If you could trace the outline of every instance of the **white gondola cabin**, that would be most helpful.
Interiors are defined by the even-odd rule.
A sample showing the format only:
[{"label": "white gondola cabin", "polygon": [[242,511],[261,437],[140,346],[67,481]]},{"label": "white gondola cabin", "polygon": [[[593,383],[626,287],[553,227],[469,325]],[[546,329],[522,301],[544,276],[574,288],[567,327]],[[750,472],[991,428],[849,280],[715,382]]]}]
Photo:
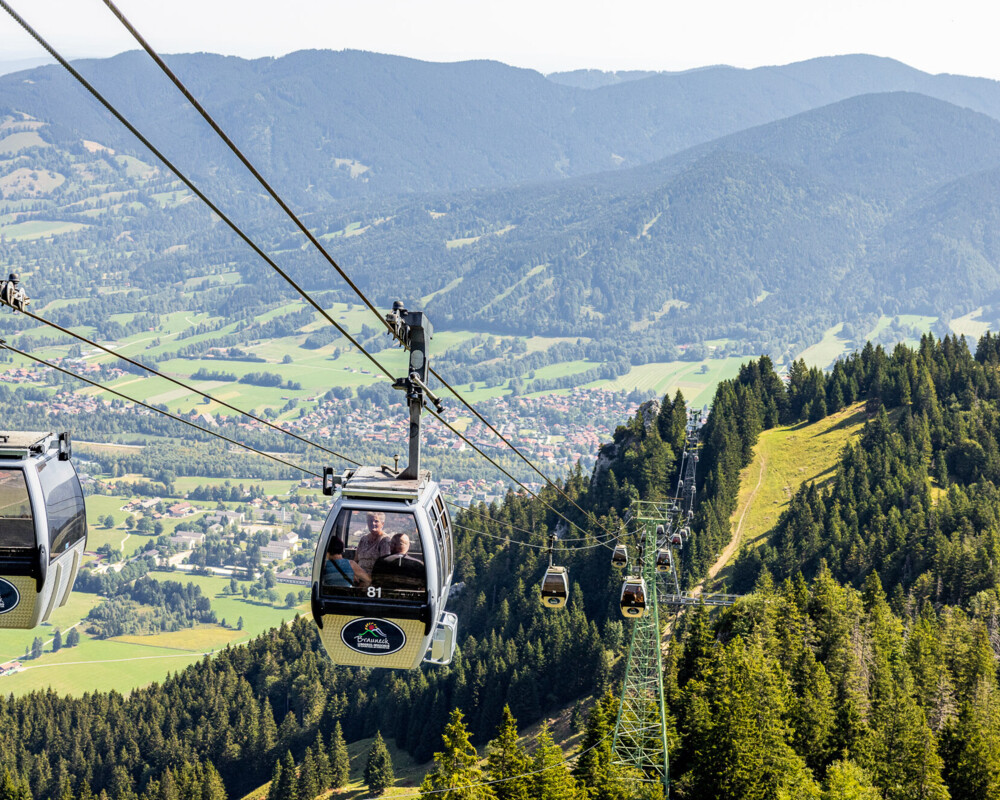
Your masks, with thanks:
[{"label": "white gondola cabin", "polygon": [[646,605],[647,587],[644,579],[640,577],[630,577],[625,579],[622,589],[620,601],[620,606],[623,616],[627,618],[637,618],[643,616],[646,611]]},{"label": "white gondola cabin", "polygon": [[683,547],[683,538],[680,532],[676,532],[671,533],[669,539],[670,544],[677,547]]},{"label": "white gondola cabin", "polygon": [[666,548],[662,548],[658,550],[656,558],[656,571],[662,573],[669,573],[672,569],[672,560],[670,550]]},{"label": "white gondola cabin", "polygon": [[628,564],[628,552],[626,546],[619,544],[614,549],[612,557],[612,565],[617,568],[624,569]]},{"label": "white gondola cabin", "polygon": [[47,620],[53,611],[67,602],[83,558],[87,534],[85,502],[80,482],[72,463],[69,433],[57,435],[41,432],[0,432],[0,629],[13,628],[30,629]]},{"label": "white gondola cabin", "polygon": [[548,608],[561,608],[567,604],[569,589],[567,568],[560,566],[549,566],[543,578],[541,589],[541,599],[542,605]]},{"label": "white gondola cabin", "polygon": [[341,665],[414,669],[424,660],[439,664],[449,664],[454,651],[457,619],[444,611],[452,580],[454,558],[450,518],[437,484],[423,471],[418,480],[403,479],[387,469],[361,467],[345,476],[341,491],[323,529],[314,560],[312,611],[324,645],[333,662]]}]

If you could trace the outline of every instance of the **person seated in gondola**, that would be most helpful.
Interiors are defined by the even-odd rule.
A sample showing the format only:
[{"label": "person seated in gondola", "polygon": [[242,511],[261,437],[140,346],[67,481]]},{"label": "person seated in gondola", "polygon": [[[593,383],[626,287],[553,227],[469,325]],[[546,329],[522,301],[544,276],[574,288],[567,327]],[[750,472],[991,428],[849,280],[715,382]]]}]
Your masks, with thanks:
[{"label": "person seated in gondola", "polygon": [[334,537],[330,541],[326,559],[324,563],[322,580],[324,587],[353,588],[367,586],[371,581],[371,577],[358,563],[344,557],[344,543],[338,538]]},{"label": "person seated in gondola", "polygon": [[379,558],[373,567],[372,580],[375,585],[380,585],[387,589],[421,589],[425,588],[426,574],[424,562],[419,558],[409,554],[410,546],[410,537],[404,533],[398,533],[391,537],[391,554]]},{"label": "person seated in gondola", "polygon": [[365,573],[370,574],[376,561],[380,558],[391,554],[391,539],[384,529],[386,516],[384,512],[374,511],[369,511],[366,515],[368,533],[358,540],[355,555],[358,563]]}]

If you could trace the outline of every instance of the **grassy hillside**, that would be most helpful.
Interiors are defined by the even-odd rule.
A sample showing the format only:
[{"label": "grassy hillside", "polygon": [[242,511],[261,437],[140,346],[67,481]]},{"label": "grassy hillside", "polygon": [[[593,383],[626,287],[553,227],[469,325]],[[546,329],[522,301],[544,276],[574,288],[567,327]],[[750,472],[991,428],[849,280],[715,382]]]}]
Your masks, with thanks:
[{"label": "grassy hillside", "polygon": [[[803,423],[775,428],[762,432],[754,451],[753,462],[741,472],[738,506],[731,519],[733,534],[740,544],[733,550],[733,558],[743,543],[754,546],[763,543],[796,490],[805,482],[813,481],[819,484],[831,477],[841,450],[848,441],[859,433],[864,420],[863,404],[857,403],[814,424]],[[730,579],[731,561],[716,577],[716,586]]]}]

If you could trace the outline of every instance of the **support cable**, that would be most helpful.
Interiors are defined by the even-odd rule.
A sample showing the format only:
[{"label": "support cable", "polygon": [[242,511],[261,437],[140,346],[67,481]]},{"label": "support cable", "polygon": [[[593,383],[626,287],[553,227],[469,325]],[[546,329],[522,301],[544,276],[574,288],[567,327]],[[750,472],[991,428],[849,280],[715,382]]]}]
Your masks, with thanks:
[{"label": "support cable", "polygon": [[[516,545],[541,550],[550,550],[549,544],[542,545],[526,542],[506,536],[502,536],[452,522],[452,526],[474,535],[479,535]],[[599,540],[590,544],[567,546],[562,541],[558,542],[561,546],[559,550],[566,551],[591,550],[600,546],[613,551],[615,549],[603,541]]]},{"label": "support cable", "polygon": [[[102,1],[175,86],[283,211],[310,243],[334,269],[368,308],[397,340],[396,332],[366,295],[336,261],[314,234],[302,221],[216,121],[159,54],[138,31],[115,4],[112,0]],[[584,515],[588,513],[581,507],[557,484],[544,473],[516,446],[508,439],[458,392],[458,391],[431,366],[430,373],[483,424],[535,472]],[[295,289],[302,293],[298,286],[282,273]]]},{"label": "support cable", "polygon": [[298,470],[318,478],[323,478],[321,474],[231,438],[215,431],[201,427],[191,421],[132,397],[37,356],[19,349],[8,343],[0,338],[0,346],[10,351],[43,365],[84,382],[127,401],[168,417],[179,422],[253,453]]},{"label": "support cable", "polygon": [[[451,501],[445,500],[446,504],[449,505],[463,513],[471,514],[481,519],[507,527],[512,530],[530,535],[536,535],[537,532],[518,527],[504,520],[484,514],[481,514],[472,507],[465,507]],[[618,539],[618,534],[602,540],[596,536],[591,536],[576,538],[560,538],[560,542],[571,542],[600,540],[605,542]]]},{"label": "support cable", "polygon": [[[0,7],[5,11],[91,94],[107,110],[203,202],[243,241],[307,301],[318,313],[332,325],[378,369],[388,378],[394,381],[394,376],[321,306],[235,223],[216,205],[168,158],[154,145],[51,45],[22,17],[11,6],[7,0],[0,0]],[[580,528],[518,480],[431,409],[432,414],[480,455],[518,485],[571,525]],[[387,327],[387,322],[363,295],[359,294]],[[446,383],[442,381],[473,413],[478,413]],[[432,374],[440,380],[439,376],[431,369]],[[548,484],[556,485],[546,477]],[[557,485],[556,490],[565,494]]]},{"label": "support cable", "polygon": [[110,113],[158,159],[244,242],[291,286],[326,320],[392,381],[395,377],[358,343],[356,339],[345,329],[266,253],[226,214],[201,191],[181,170],[156,147],[49,43],[4,0],[0,0],[0,7],[5,11],[56,60]]},{"label": "support cable", "polygon": [[19,309],[20,313],[36,321],[49,326],[61,332],[150,373],[164,379],[197,395],[208,399],[239,414],[296,439],[305,444],[315,447],[356,466],[360,466],[360,462],[339,453],[321,444],[304,437],[254,414],[239,408],[225,401],[198,389],[193,386],[123,354],[29,311]]}]

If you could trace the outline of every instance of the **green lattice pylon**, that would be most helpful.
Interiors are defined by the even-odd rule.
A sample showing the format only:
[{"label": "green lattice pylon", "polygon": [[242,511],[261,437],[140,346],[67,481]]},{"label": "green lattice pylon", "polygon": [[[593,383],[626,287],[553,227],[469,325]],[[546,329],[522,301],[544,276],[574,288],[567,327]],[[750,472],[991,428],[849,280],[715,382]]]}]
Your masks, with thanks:
[{"label": "green lattice pylon", "polygon": [[613,741],[614,763],[635,767],[649,777],[658,776],[669,798],[669,769],[660,632],[655,564],[657,550],[656,529],[658,515],[651,504],[638,503],[634,517],[643,524],[643,542],[640,570],[646,584],[646,613],[634,621],[627,665]]}]

